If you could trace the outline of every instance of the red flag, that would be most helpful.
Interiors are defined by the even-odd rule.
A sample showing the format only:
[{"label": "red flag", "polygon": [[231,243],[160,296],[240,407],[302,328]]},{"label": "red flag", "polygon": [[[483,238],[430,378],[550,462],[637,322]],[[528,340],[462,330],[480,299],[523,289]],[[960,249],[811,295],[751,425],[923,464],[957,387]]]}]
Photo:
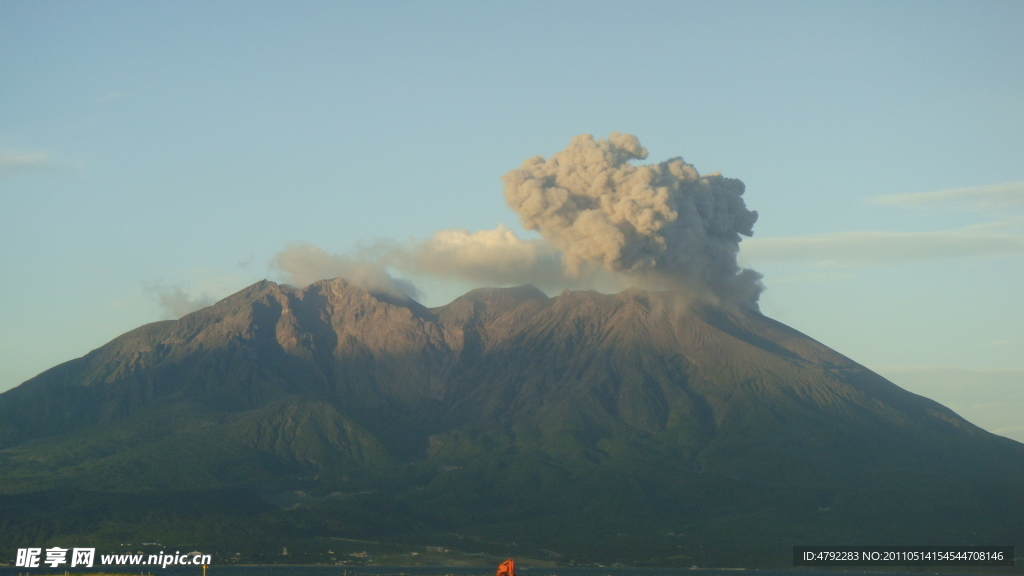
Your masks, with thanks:
[{"label": "red flag", "polygon": [[515,576],[515,565],[514,560],[510,558],[501,564],[499,566],[497,570],[497,576]]}]

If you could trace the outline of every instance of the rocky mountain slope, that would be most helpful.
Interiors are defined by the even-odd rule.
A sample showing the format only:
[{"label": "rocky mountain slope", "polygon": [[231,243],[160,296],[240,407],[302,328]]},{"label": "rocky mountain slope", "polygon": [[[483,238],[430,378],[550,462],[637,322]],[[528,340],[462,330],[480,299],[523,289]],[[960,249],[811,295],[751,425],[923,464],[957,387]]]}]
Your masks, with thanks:
[{"label": "rocky mountain slope", "polygon": [[[269,549],[282,541],[327,542],[331,538],[360,538],[528,553],[563,560],[665,564],[786,565],[794,543],[1024,544],[1024,445],[982,431],[935,402],[910,393],[806,336],[755,312],[682,302],[672,294],[630,290],[617,295],[570,291],[552,299],[532,287],[475,290],[434,310],[332,279],[298,289],[263,281],[188,317],[142,326],[79,359],[58,366],[0,396],[0,508],[13,511],[0,531],[7,542],[93,538],[191,538],[201,547]],[[123,512],[146,498],[147,522]],[[47,501],[49,513],[23,511],[24,502]],[[182,512],[181,499],[219,504]]]}]

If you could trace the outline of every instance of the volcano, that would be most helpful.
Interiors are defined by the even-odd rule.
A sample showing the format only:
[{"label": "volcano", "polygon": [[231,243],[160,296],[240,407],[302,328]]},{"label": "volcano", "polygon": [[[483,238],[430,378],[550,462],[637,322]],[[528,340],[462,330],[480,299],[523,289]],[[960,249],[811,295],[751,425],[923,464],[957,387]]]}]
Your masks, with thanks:
[{"label": "volcano", "polygon": [[567,291],[553,298],[530,286],[474,290],[444,306],[432,308],[335,279],[298,289],[264,280],[180,320],[152,323],[127,333],[85,356],[51,369],[0,396],[0,539],[6,547],[156,541],[257,559],[280,553],[282,543],[315,557],[355,542],[527,556],[553,561],[652,565],[787,566],[795,544],[1024,545],[1024,445],[983,431],[937,403],[906,391],[814,340],[754,311],[685,301],[677,294],[632,289],[616,295]]}]

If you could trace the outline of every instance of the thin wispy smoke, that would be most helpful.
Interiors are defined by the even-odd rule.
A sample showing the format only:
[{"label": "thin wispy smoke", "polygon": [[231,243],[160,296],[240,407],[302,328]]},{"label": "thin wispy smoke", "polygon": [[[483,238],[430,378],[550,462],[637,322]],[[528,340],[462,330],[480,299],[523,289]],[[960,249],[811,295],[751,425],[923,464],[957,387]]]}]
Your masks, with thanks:
[{"label": "thin wispy smoke", "polygon": [[752,236],[757,213],[745,208],[743,182],[716,174],[700,175],[694,167],[678,157],[656,164],[636,166],[629,161],[646,159],[647,151],[634,135],[614,133],[606,140],[596,140],[588,134],[575,137],[567,148],[547,159],[537,156],[525,161],[522,166],[503,175],[506,203],[519,214],[524,227],[537,231],[562,252],[568,275],[576,275],[586,263],[596,264],[609,273],[625,275],[638,284],[680,287],[722,301],[755,307],[762,288],[759,272],[739,267],[736,258],[742,236]]},{"label": "thin wispy smoke", "polygon": [[382,264],[349,255],[332,255],[311,244],[295,244],[278,253],[271,262],[272,266],[284,273],[290,283],[299,286],[306,286],[320,279],[340,277],[373,293],[381,293],[400,298],[416,298],[419,292],[415,285],[406,280],[392,277]]},{"label": "thin wispy smoke", "polygon": [[195,296],[191,295],[182,286],[148,285],[144,289],[153,296],[164,312],[164,317],[168,319],[176,319],[213,304],[214,299],[206,294]]}]

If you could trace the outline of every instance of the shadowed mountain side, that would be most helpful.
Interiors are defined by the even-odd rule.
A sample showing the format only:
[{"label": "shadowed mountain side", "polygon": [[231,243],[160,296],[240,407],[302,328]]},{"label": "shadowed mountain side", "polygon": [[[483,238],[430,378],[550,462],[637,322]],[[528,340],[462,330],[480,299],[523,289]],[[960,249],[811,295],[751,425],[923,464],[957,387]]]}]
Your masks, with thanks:
[{"label": "shadowed mountain side", "polygon": [[[600,559],[675,565],[732,558],[751,565],[786,562],[793,543],[1024,543],[1019,517],[1023,510],[1024,446],[986,433],[933,401],[911,394],[812,339],[753,311],[687,302],[675,294],[629,290],[617,295],[570,291],[551,299],[533,287],[476,290],[433,310],[332,279],[297,289],[264,281],[182,319],[145,325],[0,395],[0,492],[67,503],[62,513],[116,501],[116,494],[194,490],[199,498],[226,490],[264,516],[246,521],[259,534],[442,542],[453,533],[476,542],[502,542]],[[126,524],[121,533],[155,539],[145,525]],[[19,517],[20,527],[44,520]],[[61,538],[60,522],[47,534]]]}]

